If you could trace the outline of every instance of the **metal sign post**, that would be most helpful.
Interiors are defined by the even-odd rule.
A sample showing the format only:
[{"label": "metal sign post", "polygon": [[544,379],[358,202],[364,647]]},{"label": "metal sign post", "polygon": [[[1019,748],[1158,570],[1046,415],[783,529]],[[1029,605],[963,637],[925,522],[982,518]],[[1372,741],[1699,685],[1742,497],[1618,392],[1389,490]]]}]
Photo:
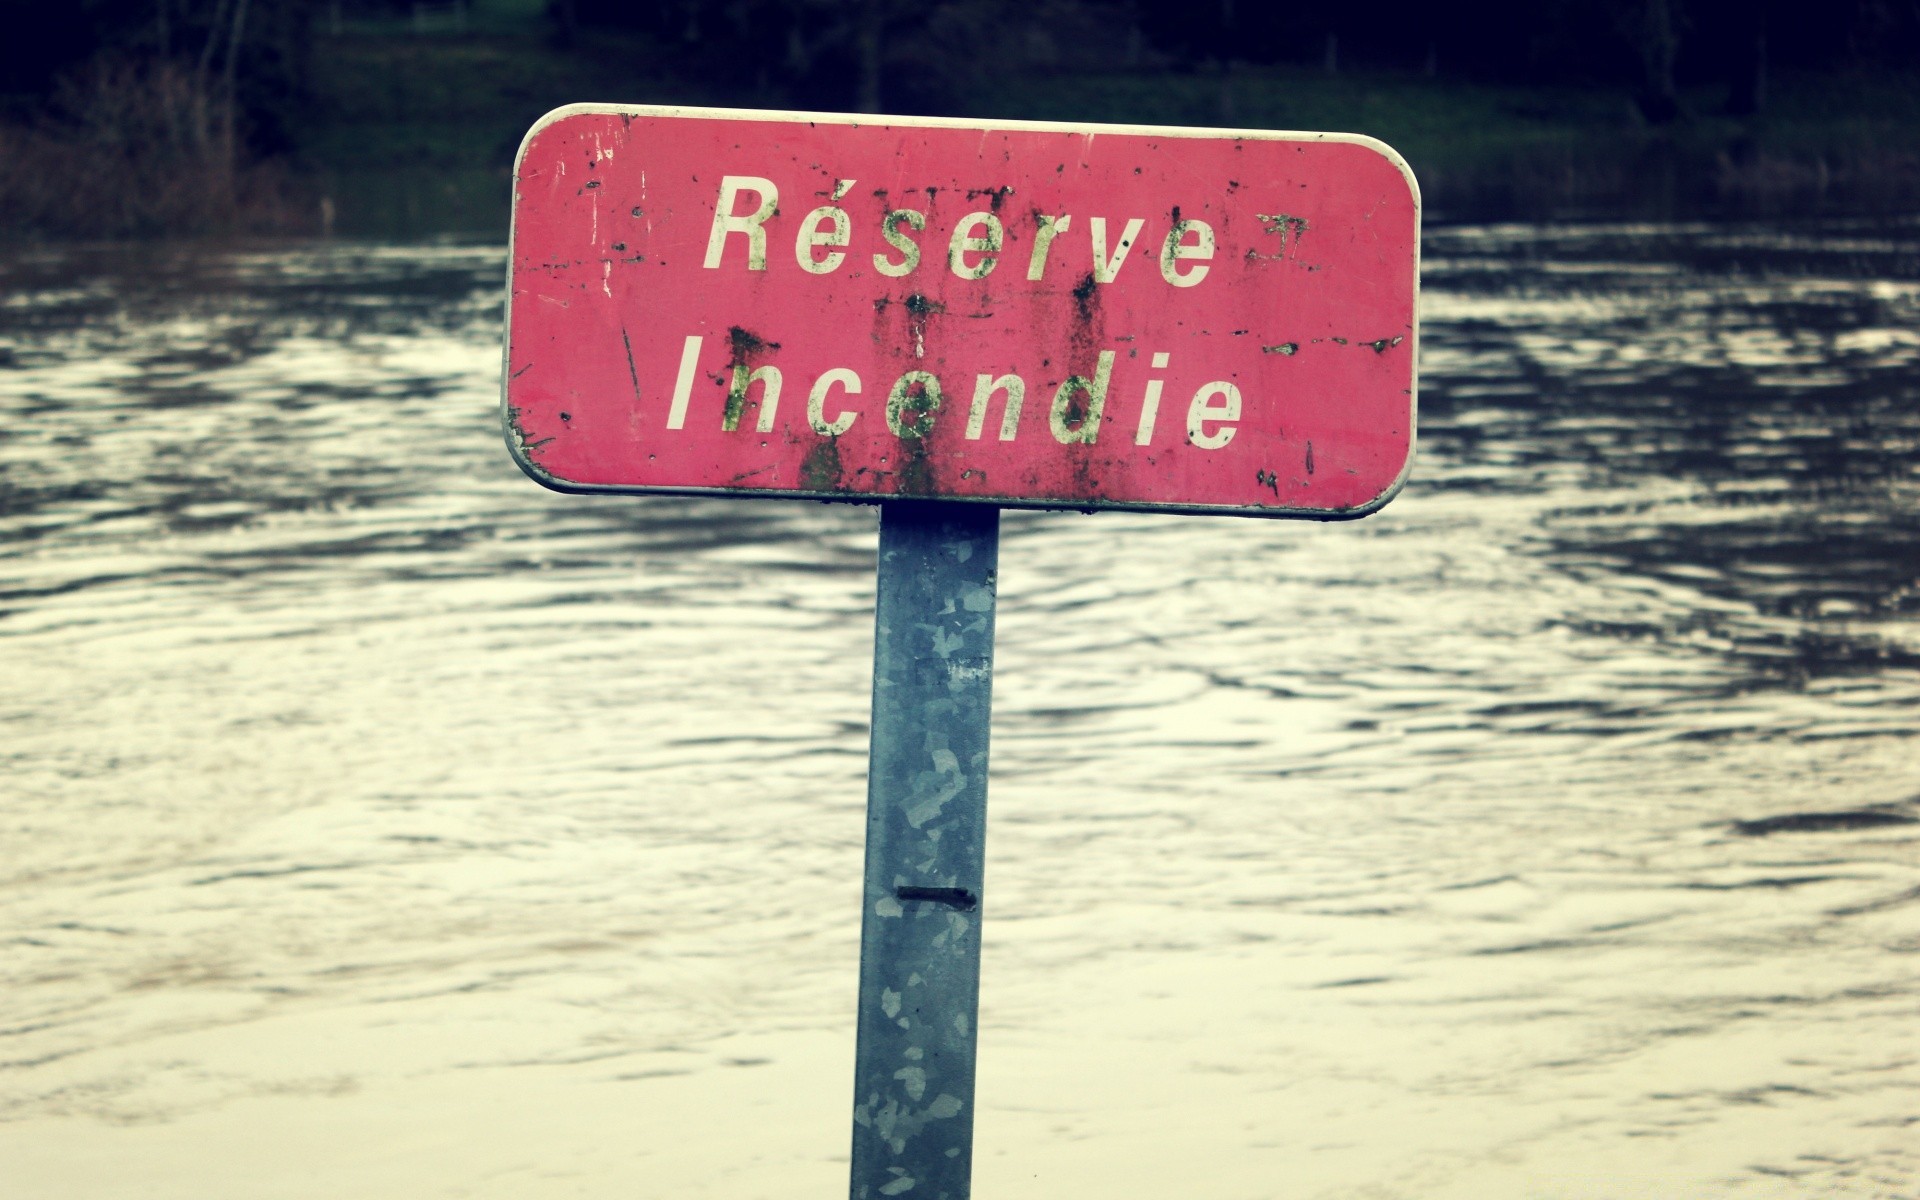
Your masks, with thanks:
[{"label": "metal sign post", "polygon": [[999,514],[995,507],[935,502],[895,502],[883,506],[880,534],[851,1186],[853,1200],[904,1195],[955,1200],[969,1195],[977,1026],[983,868]]},{"label": "metal sign post", "polygon": [[1396,494],[1410,467],[1414,439],[1419,201],[1410,171],[1389,148],[1362,136],[579,105],[551,112],[529,132],[516,162],[502,406],[509,449],[530,477],[558,491],[786,497],[882,504],[852,1170],[854,1199],[964,1200],[969,1195],[998,516],[1001,506],[1336,519],[1368,515]]}]

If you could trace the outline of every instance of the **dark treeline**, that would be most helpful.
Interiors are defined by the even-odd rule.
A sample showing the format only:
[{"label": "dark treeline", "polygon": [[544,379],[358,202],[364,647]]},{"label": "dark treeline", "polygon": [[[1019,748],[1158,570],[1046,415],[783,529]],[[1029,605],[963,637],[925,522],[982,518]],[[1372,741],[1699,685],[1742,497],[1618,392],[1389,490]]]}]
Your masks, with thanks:
[{"label": "dark treeline", "polygon": [[0,0],[0,26],[17,32],[0,40],[0,98],[5,114],[16,118],[50,108],[72,117],[89,104],[107,76],[160,73],[173,76],[176,89],[194,94],[179,119],[205,127],[179,130],[182,136],[218,139],[238,133],[251,145],[270,153],[285,147],[288,127],[299,113],[316,24],[328,0],[62,0]]},{"label": "dark treeline", "polygon": [[[1832,0],[1813,9],[1776,0],[1381,0],[1366,6],[1285,6],[1241,0],[57,0],[0,0],[0,229],[71,226],[72,194],[87,187],[101,229],[128,232],[237,227],[293,192],[311,130],[331,118],[317,75],[351,43],[424,46],[489,43],[497,55],[546,55],[547,80],[571,78],[567,64],[618,61],[627,76],[598,75],[635,100],[692,98],[720,104],[920,113],[974,111],[999,81],[1218,76],[1216,119],[1232,124],[1235,73],[1279,70],[1343,76],[1377,73],[1452,83],[1615,91],[1645,130],[1687,126],[1689,117],[1743,117],[1768,112],[1771,81],[1796,72],[1920,74],[1920,0]],[[528,89],[529,119],[545,105],[581,97],[546,83]],[[1134,120],[1134,113],[1089,108],[1104,119]]]},{"label": "dark treeline", "polygon": [[[1381,0],[1366,6],[1297,6],[1234,0],[548,0],[545,32],[557,45],[579,44],[603,30],[642,32],[686,51],[690,68],[737,80],[744,99],[776,90],[797,103],[829,108],[940,107],[967,77],[1060,64],[1079,69],[1199,70],[1238,63],[1318,66],[1328,71],[1389,69],[1480,81],[1622,86],[1633,90],[1650,121],[1683,115],[1678,93],[1690,84],[1724,84],[1734,112],[1764,107],[1770,71],[1911,66],[1920,61],[1920,0],[1833,0],[1813,8],[1780,0],[1413,0]],[[56,104],[89,64],[165,61],[181,71],[218,106],[230,98],[240,107],[248,143],[268,153],[280,147],[299,111],[313,35],[348,16],[407,16],[420,6],[409,0],[0,0],[12,36],[0,38],[0,100],[14,117]]]},{"label": "dark treeline", "polygon": [[1659,123],[1683,115],[1678,91],[1689,84],[1726,83],[1736,113],[1763,107],[1769,70],[1909,66],[1920,60],[1920,3],[1915,0],[1834,0],[1814,12],[1785,0],[1463,0],[1443,5],[1424,0],[1385,0],[1364,6],[1305,7],[1239,0],[943,0],[730,0],[552,0],[556,36],[575,40],[598,28],[637,28],[716,55],[713,67],[786,82],[800,101],[831,107],[878,108],[892,82],[897,107],[939,107],[957,75],[1070,61],[1074,66],[1190,70],[1241,63],[1319,66],[1326,70],[1393,69],[1481,81],[1625,86],[1634,90],[1648,119]]}]

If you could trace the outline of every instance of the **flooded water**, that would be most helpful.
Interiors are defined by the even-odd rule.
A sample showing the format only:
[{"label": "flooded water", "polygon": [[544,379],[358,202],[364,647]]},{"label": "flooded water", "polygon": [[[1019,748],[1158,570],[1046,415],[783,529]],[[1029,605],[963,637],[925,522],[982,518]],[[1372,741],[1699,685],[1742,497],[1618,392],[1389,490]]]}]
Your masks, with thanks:
[{"label": "flooded water", "polygon": [[[1915,1197],[1920,1187],[1920,222],[1865,225],[1452,227],[1428,232],[1420,458],[1408,489],[1380,515],[1348,526],[1127,515],[1008,514],[1004,524],[976,1147],[979,1196],[1290,1198]],[[785,1197],[845,1194],[875,523],[871,509],[804,504],[557,497],[517,474],[496,431],[501,248],[302,246],[247,252],[80,250],[17,253],[0,263],[0,1192],[11,1198]]]}]

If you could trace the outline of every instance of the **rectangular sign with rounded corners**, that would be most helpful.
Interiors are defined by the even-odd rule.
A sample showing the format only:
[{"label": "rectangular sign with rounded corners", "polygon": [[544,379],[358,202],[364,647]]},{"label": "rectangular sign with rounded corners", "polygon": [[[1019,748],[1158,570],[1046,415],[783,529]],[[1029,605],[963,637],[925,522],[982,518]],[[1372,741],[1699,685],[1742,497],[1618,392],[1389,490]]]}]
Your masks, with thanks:
[{"label": "rectangular sign with rounded corners", "polygon": [[1419,197],[1407,165],[1384,144],[1360,136],[581,105],[553,111],[528,133],[516,164],[504,396],[508,444],[532,478],[562,491],[713,493],[868,501],[914,496],[1029,507],[1116,508],[1318,518],[1358,517],[1386,503],[1407,475],[1414,440]]}]

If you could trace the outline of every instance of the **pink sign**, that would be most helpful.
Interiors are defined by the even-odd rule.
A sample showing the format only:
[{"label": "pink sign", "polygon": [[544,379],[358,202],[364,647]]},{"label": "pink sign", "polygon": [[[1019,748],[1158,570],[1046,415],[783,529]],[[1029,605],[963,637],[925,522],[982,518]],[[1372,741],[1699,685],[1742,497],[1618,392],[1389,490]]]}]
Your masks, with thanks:
[{"label": "pink sign", "polygon": [[1382,143],[1356,136],[573,105],[548,115],[526,136],[516,169],[504,401],[509,443],[525,471],[546,485],[568,491],[711,493],[844,499],[931,497],[1030,507],[1122,508],[1324,518],[1362,516],[1393,496],[1410,466],[1414,429],[1419,198],[1406,164]]}]

